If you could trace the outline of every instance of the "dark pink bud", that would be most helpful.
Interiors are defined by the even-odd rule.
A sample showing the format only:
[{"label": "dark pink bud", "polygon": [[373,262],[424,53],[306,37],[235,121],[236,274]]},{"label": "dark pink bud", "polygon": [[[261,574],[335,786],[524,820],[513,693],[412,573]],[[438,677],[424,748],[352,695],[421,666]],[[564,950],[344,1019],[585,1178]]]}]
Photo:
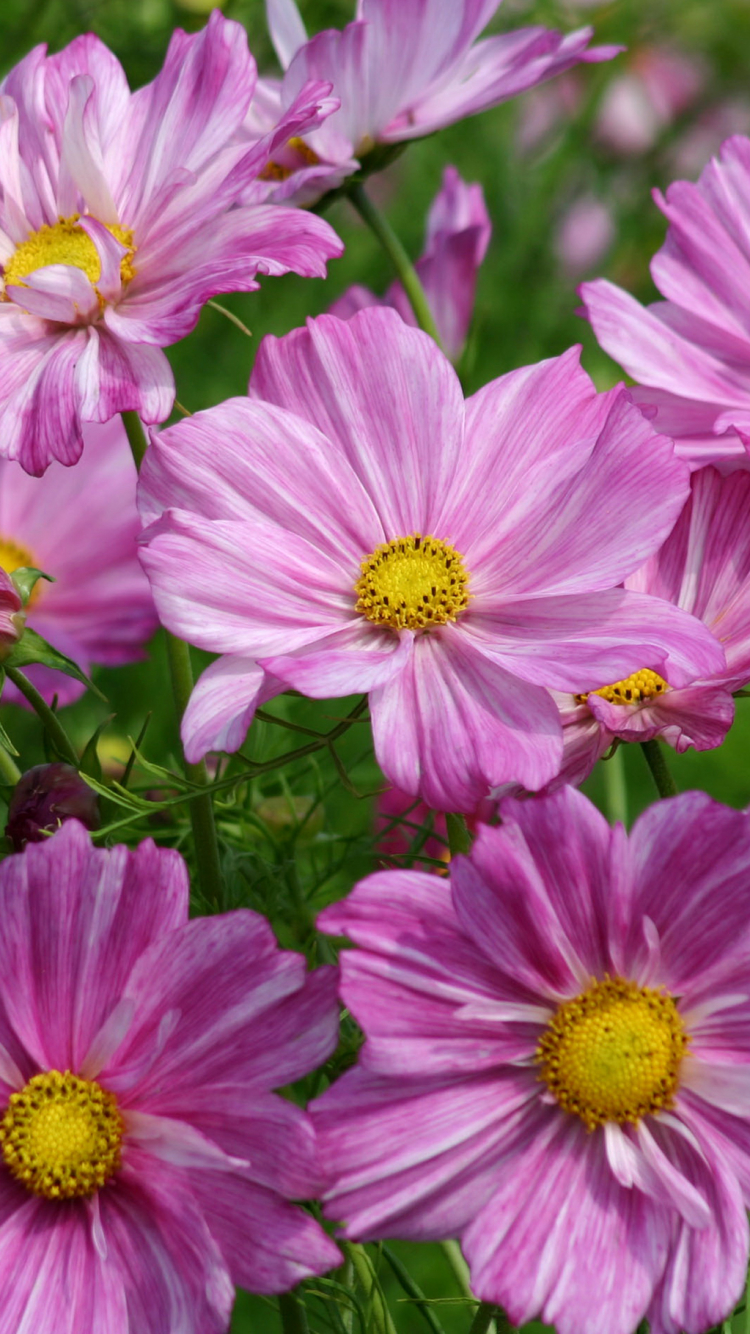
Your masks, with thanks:
[{"label": "dark pink bud", "polygon": [[46,834],[56,831],[63,822],[71,818],[78,819],[89,831],[99,828],[100,822],[97,796],[73,767],[64,763],[57,762],[35,766],[24,773],[15,788],[9,807],[5,833],[19,852],[27,842],[42,841]]}]

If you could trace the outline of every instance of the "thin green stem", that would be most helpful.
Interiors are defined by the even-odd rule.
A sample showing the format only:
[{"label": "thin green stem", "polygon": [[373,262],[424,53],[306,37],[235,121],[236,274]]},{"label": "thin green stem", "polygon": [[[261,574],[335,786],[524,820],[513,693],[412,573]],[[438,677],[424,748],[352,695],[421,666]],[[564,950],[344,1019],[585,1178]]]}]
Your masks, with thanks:
[{"label": "thin green stem", "polygon": [[468,854],[471,849],[471,836],[469,832],[463,815],[449,812],[446,816],[446,824],[449,849],[451,858],[458,854]]},{"label": "thin green stem", "polygon": [[744,1330],[744,1334],[750,1334],[750,1273],[749,1271],[745,1292]]},{"label": "thin green stem", "polygon": [[382,1254],[402,1288],[414,1305],[420,1312],[430,1329],[432,1334],[444,1334],[443,1328],[424,1294],[407,1269],[396,1254],[386,1245],[381,1243]]},{"label": "thin green stem", "polygon": [[678,789],[668,768],[664,756],[661,744],[656,739],[641,742],[640,744],[653,778],[660,797],[665,798],[677,795]]},{"label": "thin green stem", "polygon": [[295,1292],[291,1291],[280,1295],[278,1299],[281,1323],[284,1334],[308,1334],[308,1323],[304,1306]]},{"label": "thin green stem", "polygon": [[11,755],[7,752],[2,744],[0,744],[0,775],[5,785],[15,785],[21,777],[21,771],[15,763]]},{"label": "thin green stem", "polygon": [[485,1334],[493,1323],[497,1334],[512,1334],[513,1329],[506,1314],[500,1306],[490,1303],[482,1302],[479,1306],[470,1327],[469,1334]]},{"label": "thin green stem", "polygon": [[[219,907],[222,903],[222,875],[212,798],[207,769],[204,761],[192,764],[185,761],[186,777],[197,786],[207,789],[192,801],[189,806],[199,883],[205,901]],[[173,694],[178,720],[182,719],[193,689],[194,682],[189,647],[184,641],[165,631],[169,667]],[[136,412],[128,411],[121,415],[138,471],[148,448],[141,421]]]},{"label": "thin green stem", "polygon": [[122,420],[136,465],[137,470],[139,471],[148,446],[147,440],[138,413],[132,409],[121,413]]},{"label": "thin green stem", "polygon": [[627,826],[627,790],[624,771],[623,750],[622,746],[617,746],[613,754],[602,763],[602,772],[604,781],[606,810],[608,819],[611,824],[620,823]]},{"label": "thin green stem", "polygon": [[5,670],[8,678],[22,694],[40,718],[47,733],[61,757],[76,768],[79,768],[79,758],[59,719],[30,681],[18,668],[13,668],[6,665]]},{"label": "thin green stem", "polygon": [[372,231],[389,257],[410,303],[419,327],[429,334],[442,349],[442,342],[421,282],[411,261],[399,238],[386,218],[373,203],[361,184],[350,186],[347,192],[352,205]]},{"label": "thin green stem", "polygon": [[457,1241],[452,1239],[441,1242],[441,1247],[455,1278],[462,1295],[470,1299],[474,1296],[471,1291],[470,1280],[470,1270]]},{"label": "thin green stem", "polygon": [[[222,876],[212,797],[209,787],[209,779],[205,761],[195,763],[185,762],[185,774],[190,781],[207,790],[191,802],[189,806],[199,883],[206,901],[220,907],[222,903]],[[178,718],[182,719],[194,685],[189,646],[182,640],[165,631],[168,658],[172,687]]]},{"label": "thin green stem", "polygon": [[396,1334],[395,1327],[380,1286],[374,1267],[368,1254],[363,1245],[356,1243],[343,1243],[342,1249],[347,1257],[351,1260],[355,1273],[369,1303],[374,1325],[379,1334]]}]

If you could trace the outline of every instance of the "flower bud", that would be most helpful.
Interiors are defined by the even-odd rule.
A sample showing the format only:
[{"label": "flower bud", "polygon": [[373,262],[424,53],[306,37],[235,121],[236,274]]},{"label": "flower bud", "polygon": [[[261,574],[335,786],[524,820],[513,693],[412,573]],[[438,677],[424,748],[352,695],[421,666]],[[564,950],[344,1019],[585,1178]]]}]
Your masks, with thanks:
[{"label": "flower bud", "polygon": [[20,852],[26,843],[42,841],[46,834],[53,832],[67,819],[76,818],[90,830],[98,829],[100,822],[97,796],[72,766],[61,762],[54,762],[33,767],[23,774],[14,791],[9,806],[6,833],[16,850]]},{"label": "flower bud", "polygon": [[0,568],[0,662],[4,661],[23,634],[25,622],[25,616],[22,599],[12,580],[4,569]]}]

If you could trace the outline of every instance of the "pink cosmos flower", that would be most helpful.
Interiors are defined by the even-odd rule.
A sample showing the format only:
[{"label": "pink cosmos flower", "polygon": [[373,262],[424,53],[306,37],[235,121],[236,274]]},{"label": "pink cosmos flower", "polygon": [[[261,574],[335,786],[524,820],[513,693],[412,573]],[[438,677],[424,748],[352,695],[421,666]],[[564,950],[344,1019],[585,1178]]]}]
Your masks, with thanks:
[{"label": "pink cosmos flower", "polygon": [[537,26],[477,40],[502,0],[358,0],[355,20],[340,31],[327,29],[309,40],[294,0],[267,0],[268,25],[285,77],[280,87],[269,81],[246,126],[252,136],[282,107],[290,105],[309,79],[329,82],[342,105],[318,130],[293,138],[291,159],[273,159],[279,170],[266,172],[283,183],[273,189],[276,200],[292,195],[303,203],[341,184],[376,145],[395,144],[427,135],[458,120],[498,104],[579,63],[609,60],[622,49],[614,46],[589,47],[593,29],[586,26],[567,35]]},{"label": "pink cosmos flower", "polygon": [[[136,470],[122,423],[118,418],[105,425],[86,425],[83,430],[87,453],[73,472],[55,464],[43,478],[31,478],[15,462],[0,461],[0,567],[10,572],[22,566],[34,566],[53,576],[56,582],[37,581],[27,608],[27,624],[88,673],[91,664],[116,665],[143,657],[143,647],[158,626],[152,595],[137,558],[137,538],[141,527],[135,503]],[[49,702],[56,693],[60,704],[70,704],[82,694],[85,686],[68,676],[40,665],[24,670]],[[3,702],[24,700],[9,682],[3,690]]]},{"label": "pink cosmos flower", "polygon": [[634,53],[629,60],[626,72],[618,75],[608,84],[596,115],[595,134],[597,139],[615,152],[626,156],[642,154],[652,148],[666,128],[696,100],[706,82],[707,72],[704,62],[692,54],[651,45]]},{"label": "pink cosmos flower", "polygon": [[581,289],[587,315],[602,346],[640,383],[633,398],[653,411],[655,427],[674,437],[678,452],[694,466],[716,462],[746,462],[745,444],[750,434],[750,335],[747,329],[750,294],[750,139],[736,135],[723,144],[720,158],[711,160],[696,184],[681,180],[670,185],[665,198],[657,190],[653,196],[670,223],[665,244],[650,263],[653,279],[666,300],[644,307],[622,290],[603,279],[584,284]]},{"label": "pink cosmos flower", "polygon": [[238,749],[258,704],[288,687],[318,699],[369,691],[376,755],[389,782],[437,809],[472,811],[494,785],[512,778],[533,789],[549,781],[560,767],[562,741],[558,713],[547,688],[593,689],[644,666],[674,674],[676,684],[722,667],[723,653],[705,627],[675,607],[613,587],[663,542],[686,498],[688,471],[632,404],[622,387],[600,396],[578,364],[578,351],[497,378],[465,403],[456,373],[432,340],[387,309],[367,309],[346,322],[324,315],[281,339],[267,338],[260,347],[247,399],[234,399],[155,434],[141,473],[140,498],[144,520],[157,520],[144,536],[142,556],[162,623],[192,643],[223,655],[201,677],[183,719],[183,742],[191,760],[211,749]]},{"label": "pink cosmos flower", "polygon": [[690,497],[677,524],[660,550],[624,582],[627,588],[660,597],[700,618],[723,646],[727,658],[724,670],[675,689],[653,673],[644,673],[579,701],[570,695],[558,698],[564,730],[564,756],[561,772],[556,782],[581,783],[616,738],[622,741],[645,741],[658,736],[681,753],[691,747],[701,751],[720,746],[734,718],[733,692],[750,681],[750,475],[740,472],[723,477],[712,467],[693,472]]},{"label": "pink cosmos flower", "polygon": [[82,451],[81,421],[105,421],[121,410],[137,409],[147,423],[164,420],[174,401],[173,377],[162,348],[189,334],[206,299],[218,292],[255,289],[258,273],[323,275],[326,259],[343,251],[337,236],[323,220],[295,211],[233,208],[243,188],[258,174],[278,144],[315,123],[335,105],[321,83],[301,90],[278,125],[250,150],[236,135],[254,91],[255,68],[242,27],[216,11],[200,34],[174,33],[163,68],[153,83],[131,95],[120,63],[93,34],[78,38],[54,57],[38,46],[6,77],[0,92],[0,348],[4,369],[0,391],[0,452],[38,476],[53,458],[74,464]]},{"label": "pink cosmos flower", "polygon": [[349,937],[359,948],[343,952],[341,995],[367,1036],[357,1064],[310,1107],[332,1183],[325,1196],[327,1215],[345,1221],[344,1235],[362,1240],[395,1236],[416,1241],[460,1237],[477,1297],[504,1305],[514,1326],[539,1317],[562,1334],[630,1334],[645,1316],[652,1334],[701,1334],[728,1315],[744,1287],[748,1257],[747,1205],[750,1199],[750,823],[745,814],[720,806],[698,792],[653,805],[626,836],[622,826],[612,829],[583,795],[568,787],[551,797],[504,803],[500,828],[481,828],[470,856],[453,859],[449,881],[410,870],[373,874],[318,919],[323,931]]},{"label": "pink cosmos flower", "polygon": [[[481,185],[465,183],[454,166],[447,166],[444,171],[442,187],[432,203],[427,222],[424,254],[415,265],[445,349],[451,360],[456,361],[463,350],[473,311],[477,274],[485,256],[492,230]],[[330,313],[347,320],[359,310],[374,305],[394,306],[407,324],[416,325],[411,305],[399,281],[392,284],[384,298],[379,298],[365,286],[357,285],[350,288],[331,306]]]},{"label": "pink cosmos flower", "polygon": [[337,1249],[312,1217],[288,1201],[309,1198],[321,1187],[312,1129],[305,1113],[270,1090],[302,1076],[325,1059],[337,1042],[335,969],[306,974],[303,956],[279,951],[266,920],[247,910],[188,922],[188,878],[181,856],[147,841],[136,849],[94,850],[83,827],[71,820],[54,837],[4,861],[0,870],[3,910],[0,925],[0,1102],[0,1212],[2,1219],[3,1331],[133,1334],[224,1334],[229,1324],[234,1284],[272,1294],[341,1262]]}]

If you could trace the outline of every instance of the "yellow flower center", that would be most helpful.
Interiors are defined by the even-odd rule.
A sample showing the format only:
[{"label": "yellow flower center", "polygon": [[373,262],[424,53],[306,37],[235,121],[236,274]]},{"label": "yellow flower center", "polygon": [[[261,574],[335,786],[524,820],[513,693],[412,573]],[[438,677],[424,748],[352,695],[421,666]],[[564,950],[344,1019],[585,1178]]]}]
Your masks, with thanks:
[{"label": "yellow flower center", "polygon": [[398,630],[406,628],[415,630],[454,621],[467,606],[469,599],[468,584],[469,576],[457,551],[438,539],[416,533],[378,546],[361,564],[362,574],[354,586],[357,597],[356,610],[372,622]]},{"label": "yellow flower center", "polygon": [[91,1196],[106,1183],[120,1166],[120,1150],[124,1126],[114,1095],[97,1084],[66,1072],[54,1070],[33,1077],[20,1092],[12,1094],[0,1127],[0,1141],[4,1160],[12,1175],[31,1192],[51,1200],[62,1200]]},{"label": "yellow flower center", "polygon": [[281,162],[270,159],[259,175],[259,179],[267,181],[282,180],[288,179],[295,171],[307,165],[316,165],[320,162],[320,158],[305,142],[300,136],[293,136],[281,150],[284,160]]},{"label": "yellow flower center", "polygon": [[[10,539],[6,539],[0,535],[0,567],[9,575],[20,568],[29,567],[37,568],[32,551]],[[27,610],[33,605],[41,591],[41,587],[45,581],[39,579],[33,589],[27,605]]]},{"label": "yellow flower center", "polygon": [[[13,284],[24,286],[23,278],[35,270],[49,265],[60,264],[75,266],[82,270],[95,285],[101,276],[100,258],[93,241],[78,224],[80,214],[74,214],[68,218],[61,218],[53,225],[45,224],[20,244],[4,267],[4,285]],[[132,262],[135,254],[133,231],[118,224],[106,224],[108,231],[128,249],[121,261],[120,272],[123,284],[129,283],[136,273]]]},{"label": "yellow flower center", "polygon": [[637,1123],[643,1116],[671,1106],[688,1037],[673,998],[664,991],[642,987],[622,979],[605,977],[575,998],[560,1005],[537,1046],[536,1059],[541,1064],[541,1077],[563,1109],[578,1115],[590,1131],[608,1121]]},{"label": "yellow flower center", "polygon": [[600,688],[594,691],[577,694],[575,698],[577,703],[584,703],[590,694],[595,694],[617,705],[635,704],[656,697],[669,689],[668,683],[661,677],[650,669],[642,669],[626,679]]}]

